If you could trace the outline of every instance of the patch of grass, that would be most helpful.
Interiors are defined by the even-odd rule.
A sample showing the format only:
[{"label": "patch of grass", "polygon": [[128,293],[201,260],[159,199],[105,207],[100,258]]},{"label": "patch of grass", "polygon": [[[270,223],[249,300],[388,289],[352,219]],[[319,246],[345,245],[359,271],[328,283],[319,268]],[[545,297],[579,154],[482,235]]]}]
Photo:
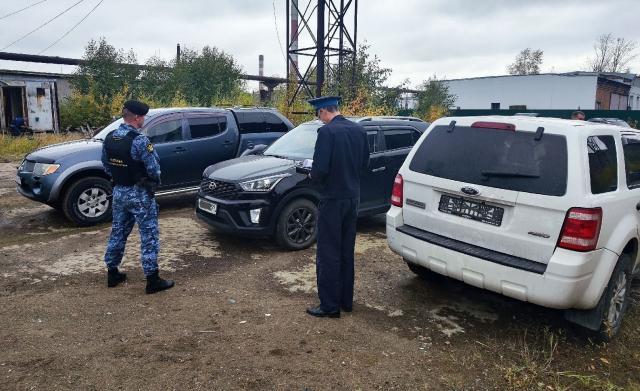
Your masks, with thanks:
[{"label": "patch of grass", "polygon": [[600,379],[595,375],[584,375],[576,373],[568,372],[557,372],[559,376],[573,381],[573,389],[586,389],[591,390],[614,391],[622,390],[622,388],[613,384],[609,381]]},{"label": "patch of grass", "polygon": [[554,389],[560,389],[557,378],[552,381],[553,385],[549,385],[549,377],[552,373],[552,365],[557,350],[559,337],[555,334],[545,330],[542,337],[532,343],[529,338],[526,330],[518,344],[519,345],[515,359],[511,366],[502,368],[504,373],[504,377],[510,387],[518,389],[544,389],[550,386]]},{"label": "patch of grass", "polygon": [[0,134],[0,161],[8,162],[22,159],[25,155],[38,148],[52,144],[82,139],[83,135],[79,133],[72,133],[68,134],[38,134],[30,136],[20,136],[16,137],[9,135]]},{"label": "patch of grass", "polygon": [[491,350],[501,358],[500,363],[495,365],[501,373],[507,389],[522,390],[581,390],[614,391],[624,389],[610,381],[609,369],[597,370],[594,365],[590,374],[581,373],[581,364],[568,361],[571,353],[564,351],[560,355],[560,347],[568,348],[564,330],[554,331],[546,327],[541,330],[537,330],[530,333],[526,331],[516,341],[493,344],[481,344],[482,346]]}]

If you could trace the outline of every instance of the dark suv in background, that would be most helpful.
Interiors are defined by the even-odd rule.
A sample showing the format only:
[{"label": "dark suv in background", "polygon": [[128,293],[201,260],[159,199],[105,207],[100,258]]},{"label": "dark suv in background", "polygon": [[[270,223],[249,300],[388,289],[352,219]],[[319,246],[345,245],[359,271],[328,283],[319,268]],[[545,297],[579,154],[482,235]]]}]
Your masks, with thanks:
[{"label": "dark suv in background", "polygon": [[[196,213],[199,218],[218,230],[243,236],[275,237],[278,244],[287,249],[303,249],[313,244],[316,238],[315,228],[319,198],[319,188],[304,174],[295,169],[303,160],[312,158],[318,129],[323,124],[319,121],[310,121],[300,125],[283,136],[259,154],[246,156],[215,164],[206,169],[198,194]],[[430,124],[416,118],[406,117],[367,117],[350,119],[363,125],[367,132],[370,151],[370,162],[368,170],[362,174],[359,216],[373,215],[386,212],[390,205],[389,201],[395,176],[412,147]]]},{"label": "dark suv in background", "polygon": [[617,118],[591,118],[586,121],[588,122],[599,123],[616,125],[619,126],[629,128],[631,127],[627,122],[621,119]]},{"label": "dark suv in background", "polygon": [[[207,108],[168,108],[150,110],[141,131],[148,136],[160,158],[162,177],[162,182],[157,192],[158,196],[197,191],[203,171],[209,165],[233,158],[259,145],[268,145],[292,128],[291,122],[274,109],[262,108],[237,108],[229,109]],[[108,126],[91,139],[58,144],[39,149],[27,155],[18,170],[16,178],[18,192],[26,197],[49,205],[64,212],[67,217],[79,225],[91,225],[111,219],[111,185],[101,162],[102,142],[108,133],[116,129],[123,121],[119,119]]]}]

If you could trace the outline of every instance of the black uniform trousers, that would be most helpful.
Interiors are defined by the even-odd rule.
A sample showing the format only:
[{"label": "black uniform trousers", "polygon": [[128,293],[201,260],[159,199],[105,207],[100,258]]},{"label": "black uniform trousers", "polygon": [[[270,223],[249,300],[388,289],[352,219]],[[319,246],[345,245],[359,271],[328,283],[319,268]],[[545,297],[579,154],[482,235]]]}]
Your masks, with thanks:
[{"label": "black uniform trousers", "polygon": [[356,227],[359,198],[349,199],[326,199],[321,201],[319,207],[319,214],[317,226],[317,253],[316,264],[318,293],[320,301],[320,308],[327,312],[336,312],[343,308],[351,308],[353,303],[354,275],[354,252],[356,233]]}]

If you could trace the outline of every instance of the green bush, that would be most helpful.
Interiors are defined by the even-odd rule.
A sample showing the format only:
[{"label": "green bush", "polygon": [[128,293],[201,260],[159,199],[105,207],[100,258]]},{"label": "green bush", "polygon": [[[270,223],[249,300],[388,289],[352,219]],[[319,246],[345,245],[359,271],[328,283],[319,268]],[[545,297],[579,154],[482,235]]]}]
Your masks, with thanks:
[{"label": "green bush", "polygon": [[109,107],[98,104],[90,94],[86,94],[74,93],[71,97],[66,99],[60,106],[60,118],[62,130],[69,127],[74,128],[89,125],[92,127],[98,127],[105,126],[110,123],[112,119]]}]

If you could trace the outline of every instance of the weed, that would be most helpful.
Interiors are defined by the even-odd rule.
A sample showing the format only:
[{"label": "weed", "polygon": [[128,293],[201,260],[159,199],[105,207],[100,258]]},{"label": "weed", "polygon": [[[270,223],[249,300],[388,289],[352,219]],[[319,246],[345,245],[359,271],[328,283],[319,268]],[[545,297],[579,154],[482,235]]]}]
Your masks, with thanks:
[{"label": "weed", "polygon": [[500,357],[504,358],[507,362],[497,366],[501,371],[509,389],[542,390],[584,390],[615,391],[623,389],[610,381],[607,374],[590,374],[586,375],[573,371],[563,371],[559,370],[563,365],[564,359],[558,357],[559,346],[567,341],[564,332],[555,332],[546,327],[530,334],[526,330],[516,343],[503,343],[490,349],[497,353],[500,352]]},{"label": "weed", "polygon": [[38,148],[53,144],[75,140],[83,138],[82,134],[67,134],[63,135],[59,134],[39,134],[31,136],[22,136],[16,137],[8,135],[4,135],[0,134],[0,161],[12,161],[21,159],[25,155]]}]

